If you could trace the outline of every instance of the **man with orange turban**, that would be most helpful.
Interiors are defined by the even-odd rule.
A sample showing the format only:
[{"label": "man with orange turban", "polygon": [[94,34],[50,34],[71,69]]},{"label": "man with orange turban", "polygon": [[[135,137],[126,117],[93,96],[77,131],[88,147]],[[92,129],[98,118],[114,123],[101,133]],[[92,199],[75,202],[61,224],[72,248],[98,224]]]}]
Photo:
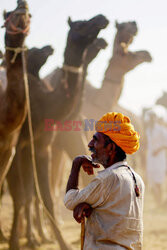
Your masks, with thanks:
[{"label": "man with orange turban", "polygon": [[[93,139],[89,142],[88,146],[92,154],[90,159],[86,156],[79,156],[74,159],[71,171],[67,185],[65,199],[64,198],[65,205],[68,209],[73,210],[73,216],[79,224],[85,215],[87,218],[84,246],[84,250],[96,250],[94,249],[104,250],[141,249],[142,247],[143,224],[142,215],[143,211],[144,189],[144,185],[141,178],[131,167],[127,165],[126,158],[126,154],[134,154],[139,148],[139,135],[135,130],[128,117],[120,113],[111,112],[104,115],[96,124],[96,132],[93,136]],[[93,168],[97,168],[100,166],[95,163],[103,164],[104,170],[100,171],[90,184],[81,190],[78,189],[78,181],[80,168],[83,167],[84,171],[89,174],[93,174]]]}]

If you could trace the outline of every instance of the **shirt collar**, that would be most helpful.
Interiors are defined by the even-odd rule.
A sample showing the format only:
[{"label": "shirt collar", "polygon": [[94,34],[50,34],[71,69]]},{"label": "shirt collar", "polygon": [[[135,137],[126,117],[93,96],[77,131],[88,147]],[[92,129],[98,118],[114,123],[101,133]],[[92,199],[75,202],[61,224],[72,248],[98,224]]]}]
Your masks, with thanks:
[{"label": "shirt collar", "polygon": [[117,168],[123,165],[127,166],[127,162],[124,160],[125,161],[120,161],[115,163],[109,167],[103,170],[99,171],[98,172],[98,173],[102,173],[102,172]]}]

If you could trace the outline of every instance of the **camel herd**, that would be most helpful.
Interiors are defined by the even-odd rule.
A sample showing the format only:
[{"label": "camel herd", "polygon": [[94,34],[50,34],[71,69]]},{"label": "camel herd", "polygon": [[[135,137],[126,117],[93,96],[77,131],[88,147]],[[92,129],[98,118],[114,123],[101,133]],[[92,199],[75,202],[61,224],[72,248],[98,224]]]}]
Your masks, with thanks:
[{"label": "camel herd", "polygon": [[[81,129],[78,131],[72,130],[67,132],[62,129],[56,130],[54,126],[49,131],[44,128],[46,120],[50,122],[50,126],[56,121],[62,122],[69,121],[80,121],[83,126],[85,119],[92,119],[96,120],[106,112],[111,111],[124,111],[125,114],[129,115],[140,130],[140,122],[135,115],[124,109],[117,104],[123,88],[125,74],[132,70],[138,65],[145,62],[151,62],[151,55],[146,51],[137,51],[133,52],[129,51],[129,47],[137,33],[137,26],[136,22],[127,22],[121,23],[115,22],[116,32],[111,58],[105,73],[101,88],[96,90],[86,79],[88,66],[95,58],[101,50],[106,48],[107,42],[102,38],[97,37],[101,30],[106,28],[109,22],[105,16],[98,15],[87,21],[73,21],[69,18],[68,22],[69,30],[64,55],[64,62],[62,68],[57,68],[42,80],[38,74],[41,68],[53,53],[53,48],[49,45],[42,48],[33,48],[28,50],[26,54],[27,68],[34,138],[34,142],[36,153],[37,174],[39,186],[42,198],[46,207],[52,216],[57,220],[54,212],[55,198],[55,192],[59,193],[63,177],[63,170],[66,166],[66,158],[73,159],[76,155],[83,154],[87,154],[87,142],[94,132]],[[31,247],[38,243],[33,233],[32,224],[32,207],[31,205],[35,197],[36,217],[36,226],[42,242],[47,241],[42,226],[39,201],[36,195],[32,165],[30,139],[29,135],[23,69],[23,56],[24,44],[30,28],[30,16],[28,6],[25,0],[18,0],[16,10],[4,14],[5,41],[5,55],[0,70],[0,189],[6,177],[11,196],[13,200],[13,205],[14,213],[9,246],[11,250],[16,250],[20,249],[19,242],[19,222],[22,215],[21,210],[24,207],[24,215],[27,221],[27,244]],[[57,224],[51,221],[50,224],[61,249],[65,250],[70,248],[61,233]],[[87,183],[88,179],[82,174],[83,183]],[[0,232],[1,240],[4,240],[2,231]]]}]

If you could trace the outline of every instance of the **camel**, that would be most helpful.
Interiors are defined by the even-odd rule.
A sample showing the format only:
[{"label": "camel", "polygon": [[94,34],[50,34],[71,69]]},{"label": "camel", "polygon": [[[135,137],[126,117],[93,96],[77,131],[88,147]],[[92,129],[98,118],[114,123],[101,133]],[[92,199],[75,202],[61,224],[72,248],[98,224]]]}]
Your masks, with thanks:
[{"label": "camel", "polygon": [[[59,198],[59,193],[60,189],[59,188],[61,185],[62,181],[63,167],[65,164],[63,152],[64,147],[66,144],[65,150],[68,156],[72,159],[77,155],[82,154],[80,153],[87,154],[88,154],[87,145],[87,140],[85,134],[81,131],[77,131],[77,135],[79,134],[80,135],[75,137],[76,131],[71,131],[65,132],[61,131],[56,134],[56,136],[54,140],[53,139],[52,148],[52,164],[51,185],[52,191],[57,198]],[[91,63],[101,50],[106,48],[108,44],[107,43],[103,38],[98,38],[94,40],[94,41],[87,49],[84,59],[82,79],[82,87],[84,88],[85,84],[85,80],[87,75],[87,70],[90,63]],[[80,119],[79,114],[80,113],[84,97],[84,96],[85,95],[81,94],[78,99],[78,103],[75,108],[73,113],[69,119],[70,120],[77,118]],[[79,150],[81,150],[82,151],[77,151],[77,146],[75,152],[72,149],[71,144],[68,143],[72,140],[75,145],[81,144],[80,145]],[[82,180],[85,185],[90,179],[83,171],[82,173]],[[50,75],[48,75],[45,79],[51,86],[53,89],[55,86],[55,82],[49,80]],[[57,69],[55,73],[55,81],[59,70]],[[59,144],[59,147],[55,146]],[[61,178],[57,178],[58,175]],[[81,92],[82,94],[83,90],[83,88]]]},{"label": "camel", "polygon": [[[139,151],[136,156],[129,156],[128,155],[128,160],[133,166],[137,165],[142,164],[144,158],[144,154],[142,145],[144,144],[143,131],[144,131],[142,122],[138,117],[128,110],[122,107],[117,103],[121,95],[124,84],[124,78],[125,74],[134,69],[139,65],[145,62],[151,63],[152,58],[149,52],[144,50],[140,51],[132,52],[128,50],[129,47],[137,33],[137,26],[136,22],[127,22],[119,23],[116,21],[115,25],[117,30],[113,46],[112,56],[109,62],[109,64],[105,72],[103,81],[100,89],[96,89],[92,86],[90,84],[86,85],[85,101],[83,105],[82,114],[89,119],[93,117],[96,120],[104,114],[110,110],[112,111],[121,112],[130,117],[135,127],[139,132],[141,136],[140,142],[141,146]],[[89,139],[92,134],[88,132],[87,134]],[[136,165],[136,159],[140,162]],[[105,102],[101,100],[104,100],[105,95]],[[94,100],[92,106],[92,100]],[[140,155],[138,158],[137,156]]]},{"label": "camel", "polygon": [[[134,69],[138,65],[144,62],[151,62],[152,59],[148,51],[138,51],[134,52],[128,51],[128,47],[132,42],[134,37],[137,33],[137,27],[136,22],[128,22],[120,24],[116,22],[116,27],[117,31],[113,47],[113,53],[108,66],[104,75],[102,86],[100,89],[95,89],[90,85],[86,85],[86,89],[85,100],[82,111],[85,117],[90,118],[94,117],[94,119],[98,119],[99,117],[110,109],[113,109],[117,104],[121,94],[123,87],[125,74]],[[101,103],[105,95],[105,102]],[[89,105],[92,104],[93,99],[93,105]],[[95,117],[92,115],[95,114]]]},{"label": "camel", "polygon": [[[14,206],[17,213],[17,206],[23,207],[25,204],[25,197],[26,193],[24,190],[26,187],[26,183],[25,183],[23,178],[22,177],[22,172],[20,169],[20,164],[15,164],[16,157],[15,159],[14,157],[14,161],[13,163],[14,167],[12,167],[9,171],[7,175],[7,179],[9,187],[10,192],[14,203]],[[28,74],[32,75],[38,79],[40,81],[39,72],[42,67],[46,62],[49,56],[53,55],[53,49],[51,46],[47,45],[42,48],[38,48],[34,47],[28,50],[27,53],[27,70]],[[28,241],[27,245],[31,247],[35,244],[39,244],[37,243],[33,235],[31,234],[31,230],[29,230],[29,226],[27,226],[27,237]],[[30,214],[28,210],[28,205],[25,209],[25,214],[27,219],[27,223],[30,223]],[[15,227],[16,227],[14,223],[13,225],[12,234],[14,234],[14,236],[12,237],[16,239],[17,242],[17,237],[18,236],[13,233],[13,231],[17,231]],[[15,182],[15,187],[13,187],[13,180],[16,180],[17,178],[17,186]],[[17,196],[19,192],[19,203],[17,200]],[[13,243],[10,244],[12,244],[11,249],[13,249]],[[42,235],[43,231],[42,230],[42,234],[40,231],[40,235]],[[32,170],[30,167],[30,171],[32,172]]]},{"label": "camel", "polygon": [[[40,190],[46,207],[52,216],[54,218],[54,204],[50,191],[49,174],[50,176],[49,165],[51,155],[49,151],[49,147],[54,131],[53,132],[54,126],[50,130],[48,119],[56,119],[63,122],[72,113],[76,103],[78,92],[82,86],[82,81],[80,81],[80,74],[82,71],[83,56],[86,48],[94,41],[101,29],[105,28],[109,22],[103,15],[99,15],[87,21],[80,21],[72,22],[70,18],[68,22],[70,29],[67,40],[67,44],[64,55],[64,62],[58,84],[53,91],[48,91],[42,82],[32,75],[29,74],[29,82],[32,117],[33,127],[35,138],[36,157],[37,167],[37,172]],[[30,206],[33,194],[33,175],[31,165],[32,165],[31,161],[29,137],[28,130],[28,122],[26,120],[23,126],[19,139],[17,147],[17,152],[13,164],[13,168],[19,163],[22,167],[20,168],[21,177],[24,182],[25,204],[29,219],[28,224],[29,228],[28,232],[30,233],[30,226],[31,222],[30,211]],[[19,249],[18,236],[18,225],[20,210],[21,210],[19,192],[16,196],[13,195],[14,203],[14,219],[10,242],[11,249]],[[51,222],[52,226],[61,249],[65,250],[70,248],[63,238],[59,229],[56,223]],[[17,189],[15,179],[9,178],[8,182],[11,192],[15,189]],[[45,130],[43,129],[46,123]],[[50,124],[51,127],[54,124]]]},{"label": "camel", "polygon": [[[117,31],[114,42],[112,58],[110,59],[109,64],[106,70],[101,88],[97,89],[90,84],[85,84],[85,95],[80,117],[77,118],[83,121],[83,117],[89,119],[87,120],[93,119],[92,122],[94,122],[100,118],[106,112],[114,110],[115,111],[122,112],[127,115],[131,117],[135,126],[142,133],[141,129],[141,125],[139,119],[131,112],[121,107],[117,104],[123,88],[125,74],[134,69],[138,65],[144,62],[151,62],[152,59],[148,51],[138,51],[134,52],[128,51],[128,47],[132,42],[134,37],[137,33],[137,27],[136,22],[132,22],[120,23],[116,22],[116,27]],[[87,145],[88,141],[83,138],[83,131],[78,132],[72,131],[70,133],[60,132],[63,134],[61,136],[57,136],[55,143],[59,145],[59,149],[56,148],[56,158],[53,165],[53,172],[52,176],[53,180],[53,189],[58,190],[60,189],[60,183],[62,172],[62,165],[60,163],[63,157],[61,153],[66,152],[71,160],[77,155],[82,154],[87,154]],[[88,139],[90,139],[92,135],[92,131],[87,131],[89,132],[85,132]],[[71,140],[73,143],[73,147],[71,147]],[[93,127],[94,123],[89,126]],[[83,182],[86,184],[87,180]],[[56,189],[54,188],[56,185]]]},{"label": "camel", "polygon": [[39,72],[41,68],[46,62],[49,56],[53,54],[54,50],[53,49],[50,45],[48,45],[41,48],[41,49],[34,47],[28,50],[27,57],[27,69],[28,73],[32,75],[38,79],[39,81],[40,79]]},{"label": "camel", "polygon": [[[5,90],[1,88],[0,97],[0,136],[1,140],[0,145],[0,189],[1,189],[4,179],[11,165],[13,158],[15,154],[15,146],[16,146],[20,130],[25,119],[26,113],[26,103],[24,86],[23,77],[23,65],[21,53],[24,43],[25,38],[27,35],[29,30],[30,16],[28,12],[28,6],[26,2],[20,0],[16,9],[12,12],[4,13],[5,22],[4,26],[6,29],[5,38],[6,54],[5,52],[6,60],[6,64],[7,86]],[[15,53],[12,48],[21,48],[20,52],[17,55],[14,62],[12,62]]]}]

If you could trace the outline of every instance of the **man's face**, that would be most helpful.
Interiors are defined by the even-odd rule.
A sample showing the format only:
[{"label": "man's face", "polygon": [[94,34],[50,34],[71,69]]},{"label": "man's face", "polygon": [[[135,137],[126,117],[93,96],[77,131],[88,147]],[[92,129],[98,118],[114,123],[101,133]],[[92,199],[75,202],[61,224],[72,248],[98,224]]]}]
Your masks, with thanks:
[{"label": "man's face", "polygon": [[92,153],[91,157],[92,157],[93,162],[102,164],[103,166],[107,166],[110,159],[111,149],[111,143],[110,146],[105,146],[105,136],[101,133],[98,132],[93,135],[93,139],[90,141],[88,145],[89,149]]}]

